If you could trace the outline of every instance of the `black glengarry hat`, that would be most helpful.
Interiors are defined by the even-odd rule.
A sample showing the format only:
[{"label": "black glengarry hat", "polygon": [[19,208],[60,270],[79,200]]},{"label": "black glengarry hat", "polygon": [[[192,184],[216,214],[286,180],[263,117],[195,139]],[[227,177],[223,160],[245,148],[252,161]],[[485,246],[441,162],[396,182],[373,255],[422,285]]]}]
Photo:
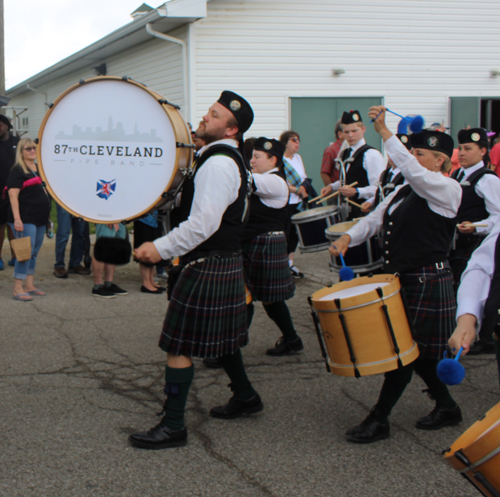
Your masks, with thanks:
[{"label": "black glengarry hat", "polygon": [[235,117],[238,123],[239,131],[244,134],[250,127],[254,118],[254,113],[249,103],[243,98],[234,92],[228,91],[223,91],[220,96],[218,102],[229,110]]},{"label": "black glengarry hat", "polygon": [[358,110],[352,110],[348,112],[344,111],[341,119],[341,123],[345,125],[356,123],[361,123],[363,122],[360,114]]},{"label": "black glengarry hat", "polygon": [[277,158],[282,159],[284,154],[285,148],[283,144],[279,141],[274,139],[269,139],[265,137],[260,137],[254,141],[254,150],[267,152],[267,153],[277,157]]},{"label": "black glengarry hat", "polygon": [[403,133],[397,133],[396,135],[398,138],[408,150],[411,150],[412,146],[411,141],[411,136]]},{"label": "black glengarry hat", "polygon": [[421,132],[412,134],[411,139],[411,144],[413,148],[417,148],[426,149],[446,154],[450,158],[452,157],[454,146],[454,142],[451,136],[443,132],[432,130],[422,130]]},{"label": "black glengarry hat", "polygon": [[458,144],[475,143],[482,147],[488,147],[488,138],[486,130],[483,128],[474,128],[470,129],[463,129],[459,131],[458,136]]}]

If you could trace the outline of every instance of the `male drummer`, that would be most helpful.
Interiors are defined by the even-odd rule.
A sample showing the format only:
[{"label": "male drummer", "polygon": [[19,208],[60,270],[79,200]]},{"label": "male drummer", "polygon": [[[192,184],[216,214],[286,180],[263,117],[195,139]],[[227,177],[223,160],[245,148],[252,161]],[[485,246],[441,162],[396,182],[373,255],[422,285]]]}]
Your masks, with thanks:
[{"label": "male drummer", "polygon": [[229,378],[233,396],[226,405],[211,408],[210,415],[217,418],[230,419],[263,410],[263,403],[247,377],[240,349],[248,343],[246,307],[240,237],[242,232],[247,196],[247,169],[238,148],[243,136],[253,122],[253,110],[244,98],[230,91],[224,91],[217,102],[213,104],[200,123],[196,134],[208,144],[200,150],[200,155],[195,164],[195,172],[184,184],[180,209],[181,224],[165,236],[152,243],[146,243],[136,249],[136,256],[139,260],[150,263],[181,256],[181,271],[176,282],[169,282],[173,287],[159,345],[167,354],[164,415],[160,423],[148,431],[131,435],[129,439],[133,446],[148,449],[160,449],[187,445],[187,432],[184,422],[185,407],[194,372],[192,357],[218,358]]},{"label": "male drummer", "polygon": [[[321,195],[326,195],[337,190],[344,196],[349,198],[358,204],[360,199],[367,199],[372,197],[376,194],[377,188],[376,184],[379,180],[381,174],[385,167],[384,160],[382,154],[371,146],[367,145],[364,136],[366,129],[358,110],[352,110],[343,114],[341,120],[343,135],[344,139],[348,142],[349,146],[342,154],[341,160],[345,163],[349,160],[345,166],[346,174],[344,187],[339,180],[325,187],[321,190]],[[353,219],[362,215],[362,210],[350,204],[350,213],[347,219]],[[351,187],[347,186],[357,181],[356,187]]]}]

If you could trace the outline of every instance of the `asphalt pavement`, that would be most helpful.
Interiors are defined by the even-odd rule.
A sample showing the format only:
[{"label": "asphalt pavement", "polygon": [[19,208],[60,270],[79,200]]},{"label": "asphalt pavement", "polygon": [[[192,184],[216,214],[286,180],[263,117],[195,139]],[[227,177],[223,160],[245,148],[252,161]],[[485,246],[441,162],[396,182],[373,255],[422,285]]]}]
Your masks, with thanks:
[{"label": "asphalt pavement", "polygon": [[[195,377],[188,401],[186,419],[189,436],[188,447],[158,451],[144,451],[128,446],[128,434],[156,425],[162,402],[164,354],[156,345],[167,305],[166,297],[141,293],[138,264],[117,268],[115,282],[130,294],[110,300],[91,297],[92,276],[72,275],[64,281],[53,277],[54,240],[46,240],[39,256],[35,281],[48,295],[26,303],[12,300],[13,270],[7,266],[0,276],[0,496],[12,497],[125,496],[281,497],[298,496],[416,496],[462,497],[480,494],[443,460],[441,451],[452,444],[472,423],[500,401],[498,377],[493,355],[465,357],[466,379],[451,391],[461,406],[465,420],[460,425],[430,432],[415,429],[414,422],[433,408],[433,403],[421,392],[426,386],[415,377],[391,415],[391,437],[370,445],[355,445],[345,441],[344,431],[363,420],[376,400],[384,376],[378,375],[358,379],[338,377],[326,372],[312,323],[306,297],[336,280],[329,271],[327,252],[297,255],[296,264],[305,274],[289,304],[296,328],[306,347],[302,353],[277,359],[264,354],[280,335],[258,303],[250,335],[250,344],[242,351],[249,376],[266,405],[262,413],[229,421],[209,418],[209,408],[226,402],[231,394],[224,372],[206,369],[195,359]],[[5,263],[10,252],[4,248]]]}]

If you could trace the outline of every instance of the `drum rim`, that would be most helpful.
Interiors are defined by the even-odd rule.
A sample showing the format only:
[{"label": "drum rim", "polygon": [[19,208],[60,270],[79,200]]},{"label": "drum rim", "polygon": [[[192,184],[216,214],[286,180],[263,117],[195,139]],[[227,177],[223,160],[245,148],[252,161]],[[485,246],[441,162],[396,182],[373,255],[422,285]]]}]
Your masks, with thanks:
[{"label": "drum rim", "polygon": [[312,209],[308,209],[302,212],[295,214],[291,217],[292,223],[297,224],[303,224],[301,223],[294,222],[294,218],[295,219],[305,222],[306,221],[314,221],[317,216],[319,212],[309,217],[305,215],[317,210],[322,210],[322,213],[326,213],[326,216],[319,216],[318,219],[323,219],[331,215],[333,215],[340,210],[337,206],[322,206]]},{"label": "drum rim", "polygon": [[[188,167],[192,162],[192,149],[176,147],[176,156],[172,174],[168,183],[160,196],[146,209],[130,218],[99,220],[84,216],[69,208],[58,196],[54,191],[47,180],[43,166],[41,154],[41,148],[43,134],[46,125],[53,111],[59,102],[70,93],[85,85],[97,82],[108,81],[118,81],[131,84],[149,93],[156,101],[160,105],[170,121],[177,142],[178,141],[176,124],[173,120],[172,111],[176,108],[171,104],[160,103],[159,100],[164,98],[158,93],[148,88],[143,84],[129,78],[114,76],[98,76],[83,80],[69,87],[56,98],[44,116],[37,135],[37,148],[36,152],[38,171],[46,189],[57,204],[72,215],[80,219],[97,224],[111,224],[122,223],[126,224],[147,214],[160,204],[163,198],[163,194],[169,191],[174,181],[180,172],[179,165],[181,153],[185,150],[189,150]],[[188,144],[192,144],[192,138],[187,125],[181,116],[181,120],[184,125]]]},{"label": "drum rim", "polygon": [[[344,222],[334,224],[325,229],[325,234],[328,239],[328,234],[337,234],[340,236],[339,237],[346,233],[348,230],[353,228],[360,221],[342,221]],[[350,224],[353,223],[348,229],[342,232],[338,231],[330,231],[330,229],[343,224]]]}]

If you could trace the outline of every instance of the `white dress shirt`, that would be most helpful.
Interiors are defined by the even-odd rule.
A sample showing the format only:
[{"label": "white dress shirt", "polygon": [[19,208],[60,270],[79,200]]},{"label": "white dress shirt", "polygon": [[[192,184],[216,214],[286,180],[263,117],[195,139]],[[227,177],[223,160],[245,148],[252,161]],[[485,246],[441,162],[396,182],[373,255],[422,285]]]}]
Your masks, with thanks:
[{"label": "white dress shirt", "polygon": [[[223,216],[228,206],[236,200],[241,183],[239,168],[233,159],[223,155],[214,155],[207,160],[197,172],[194,179],[194,196],[189,217],[176,228],[164,236],[153,241],[163,260],[185,255],[206,240],[218,230]],[[231,139],[225,139],[216,141],[205,146],[200,151],[200,155],[209,148],[217,144],[223,144],[238,148],[238,141]]]},{"label": "white dress shirt", "polygon": [[[475,221],[479,224],[487,224],[487,227],[476,227],[476,233],[488,234],[492,231],[496,217],[500,215],[500,179],[497,175],[489,174],[484,174],[476,184],[474,188],[478,196],[484,199],[485,203],[485,207],[490,216],[485,219],[480,221]],[[467,181],[472,174],[484,166],[483,160],[475,165],[468,168],[460,168],[458,174],[459,176],[463,170],[465,174],[461,182]]]},{"label": "white dress shirt", "polygon": [[289,196],[289,190],[286,181],[278,175],[273,173],[278,171],[278,167],[261,174],[257,173],[253,173],[253,177],[256,188],[254,193],[259,196],[262,203],[267,206],[276,209],[282,208],[288,204]]},{"label": "white dress shirt", "polygon": [[[379,180],[381,174],[385,168],[386,164],[382,155],[377,149],[369,149],[364,153],[363,160],[363,167],[367,173],[369,185],[370,186],[357,188],[359,197],[363,199],[369,199],[375,195],[377,188],[376,184]],[[352,149],[350,156],[352,157],[359,148],[366,144],[364,138],[350,148]],[[341,187],[340,181],[336,181],[330,185],[335,192]],[[346,173],[350,166],[349,163],[346,167]],[[339,153],[339,157],[341,157],[340,152]]]},{"label": "white dress shirt", "polygon": [[[390,172],[389,173],[391,180],[384,186],[386,186],[391,183],[394,179],[400,172],[399,168],[397,167],[392,167]],[[374,196],[367,199],[366,201],[370,203],[372,207],[375,201],[376,195],[376,194]],[[377,190],[379,190],[379,185],[383,184],[381,180],[382,176],[382,174],[377,184]],[[390,192],[384,194],[384,199],[389,193]],[[381,197],[380,201],[384,200]],[[396,190],[394,190],[393,189],[390,193],[393,193],[391,192]],[[384,187],[381,188],[384,189]]]},{"label": "white dress shirt", "polygon": [[[385,143],[386,150],[405,178],[404,185],[410,184],[417,195],[425,199],[430,209],[436,213],[445,217],[452,218],[456,216],[461,203],[462,189],[456,181],[439,173],[430,171],[419,164],[417,160],[406,148],[394,134]],[[396,194],[403,185],[400,185],[378,205],[374,211],[362,219],[354,227],[346,232],[351,238],[350,246],[356,246],[378,233],[383,223],[384,213]],[[391,207],[390,214],[401,204],[402,200]]]},{"label": "white dress shirt", "polygon": [[457,320],[460,315],[469,314],[476,316],[477,321],[477,329],[480,329],[482,320],[484,307],[489,294],[492,279],[495,268],[495,249],[498,236],[500,232],[500,222],[497,221],[493,230],[473,253],[469,261],[466,269],[462,275],[460,284],[457,295]]}]

